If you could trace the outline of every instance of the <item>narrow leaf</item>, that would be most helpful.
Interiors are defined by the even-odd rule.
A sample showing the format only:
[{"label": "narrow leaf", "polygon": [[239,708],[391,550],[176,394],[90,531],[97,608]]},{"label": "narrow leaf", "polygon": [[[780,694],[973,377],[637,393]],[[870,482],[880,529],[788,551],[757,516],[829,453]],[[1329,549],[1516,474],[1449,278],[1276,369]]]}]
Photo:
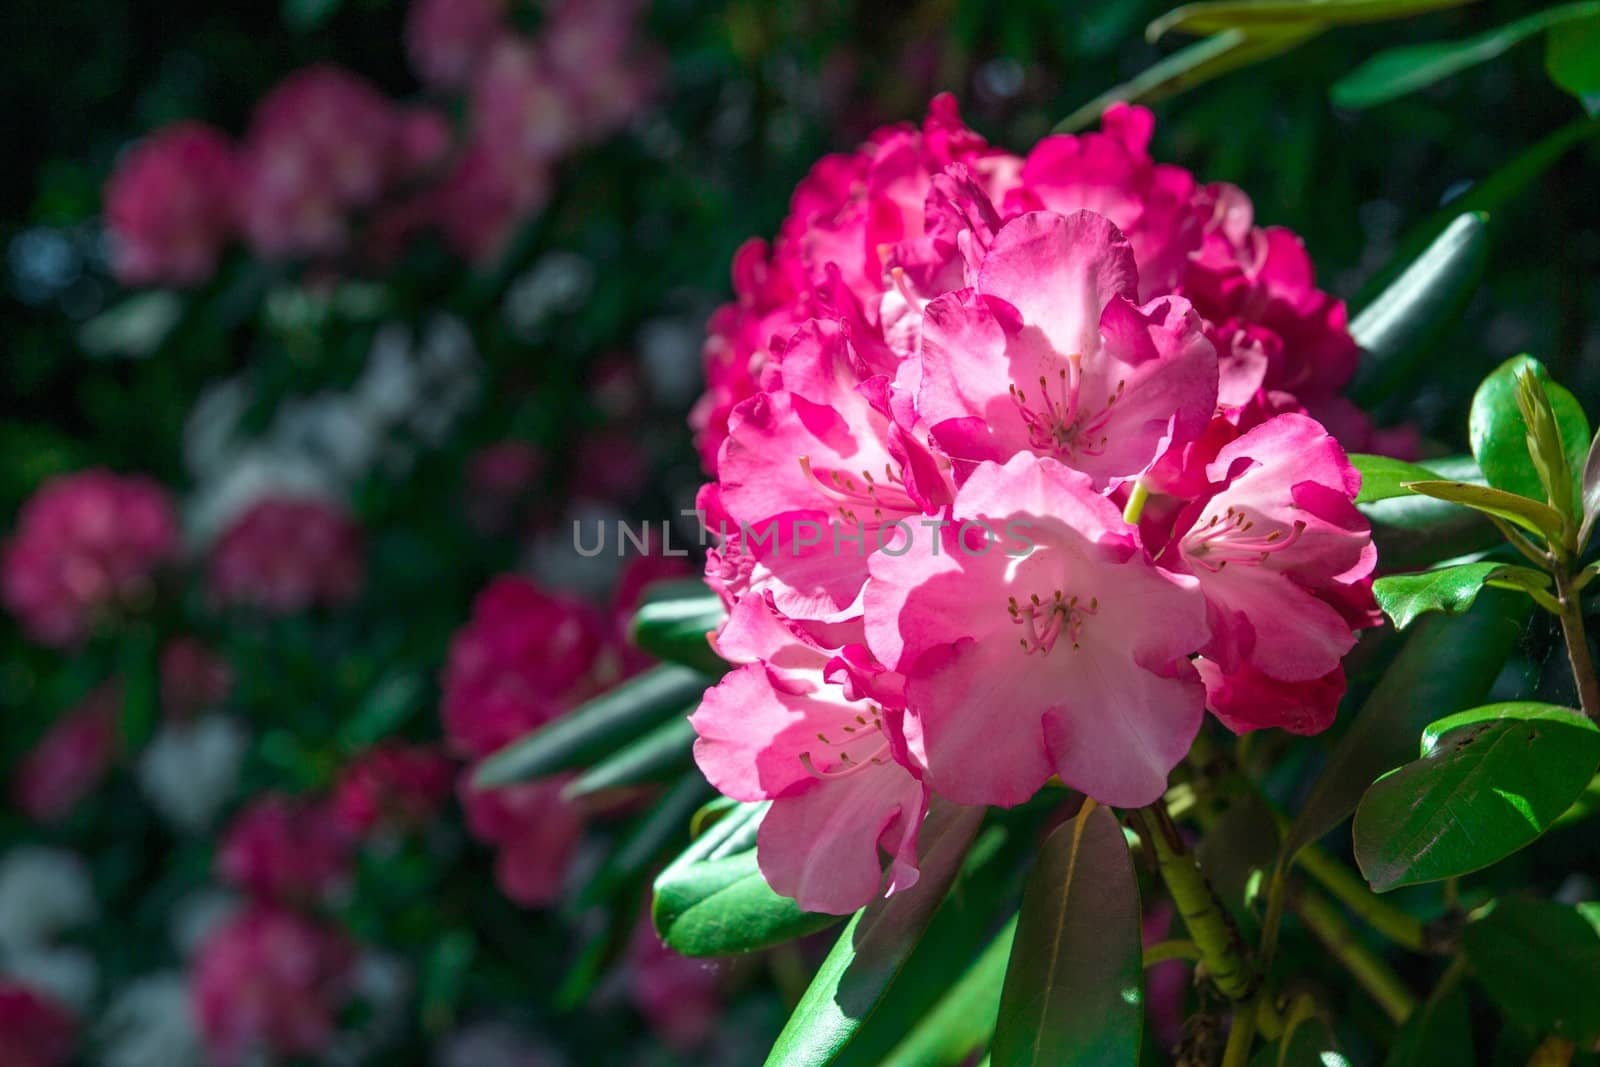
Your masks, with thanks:
[{"label": "narrow leaf", "polygon": [[1310,24],[1323,25],[1354,24],[1408,18],[1431,11],[1463,5],[1471,0],[1216,0],[1184,5],[1153,21],[1146,30],[1147,39],[1154,41],[1172,31],[1201,35],[1236,29],[1297,27]]},{"label": "narrow leaf", "polygon": [[1014,916],[961,978],[881,1062],[881,1067],[956,1067],[968,1061],[973,1051],[987,1043],[993,1035],[999,1010],[1002,985],[1013,946],[1018,920]]},{"label": "narrow leaf", "polygon": [[1335,827],[1352,812],[1370,784],[1384,773],[1414,758],[1416,738],[1442,712],[1474,706],[1484,698],[1516,644],[1531,609],[1525,598],[1491,590],[1480,595],[1478,610],[1459,616],[1434,615],[1422,620],[1411,630],[1404,646],[1365,700],[1354,722],[1340,740],[1285,837],[1284,854],[1288,858]]},{"label": "narrow leaf", "polygon": [[1600,763],[1600,729],[1583,716],[1562,707],[1533,703],[1504,703],[1463,712],[1430,725],[1424,734],[1422,758],[1377,781],[1361,800],[1353,825],[1355,859],[1376,890],[1440,880],[1482,869],[1525,847],[1544,833],[1582,793]]},{"label": "narrow leaf", "polygon": [[[680,778],[637,822],[609,853],[598,871],[586,880],[577,898],[578,907],[586,907],[605,900],[626,888],[642,888],[648,871],[662,860],[675,843],[686,838],[690,819],[711,788],[698,772],[691,771]],[[637,908],[637,894],[631,902]]]},{"label": "narrow leaf", "polygon": [[766,1061],[768,1067],[819,1067],[832,1062],[886,993],[914,948],[959,870],[967,849],[983,819],[984,809],[934,802],[920,832],[922,840],[919,880],[911,888],[868,905],[850,920],[777,1039]]},{"label": "narrow leaf", "polygon": [[1128,845],[1117,819],[1104,807],[1094,807],[1056,830],[1045,842],[1024,892],[1017,938],[1006,973],[992,1052],[997,1067],[1032,1067],[1059,1064],[1114,1067],[1137,1062],[1144,1016],[1139,893]]},{"label": "narrow leaf", "polygon": [[1378,53],[1335,83],[1329,94],[1336,106],[1355,109],[1372,107],[1419,90],[1476,65],[1495,59],[1517,44],[1555,25],[1600,11],[1600,3],[1588,0],[1542,10],[1469,38],[1395,48]]},{"label": "narrow leaf", "polygon": [[1230,30],[1191,44],[1154,64],[1127,82],[1117,85],[1076,110],[1057,124],[1053,132],[1066,133],[1085,128],[1098,121],[1107,107],[1116,102],[1149,103],[1175,95],[1227,73],[1268,59],[1293,49],[1321,32],[1321,26],[1297,26],[1251,32]]},{"label": "narrow leaf", "polygon": [[1590,439],[1588,422],[1581,406],[1569,391],[1549,380],[1548,373],[1539,361],[1523,354],[1501,364],[1484,379],[1474,396],[1469,417],[1469,438],[1474,456],[1491,487],[1536,500],[1544,500],[1544,488],[1528,452],[1529,429],[1518,401],[1518,375],[1525,371],[1539,376],[1548,397],[1569,469],[1574,475],[1583,468]]},{"label": "narrow leaf", "polygon": [[662,779],[692,763],[692,747],[696,734],[686,718],[673,717],[627,745],[615,754],[597,763],[563,790],[563,798],[573,800],[606,790]]},{"label": "narrow leaf", "polygon": [[1591,116],[1600,110],[1600,4],[1589,4],[1592,14],[1552,26],[1547,36],[1546,69],[1553,82],[1576,97]]},{"label": "narrow leaf", "polygon": [[1466,212],[1456,217],[1404,271],[1356,315],[1350,324],[1350,333],[1365,353],[1350,391],[1358,404],[1372,406],[1411,384],[1437,339],[1454,324],[1479,285],[1489,258],[1487,216],[1481,212]]},{"label": "narrow leaf", "polygon": [[562,771],[612,753],[620,746],[636,738],[668,719],[680,717],[686,704],[696,703],[713,680],[702,673],[679,665],[665,665],[650,670],[588,702],[551,723],[510,744],[480,764],[472,781],[478,789],[502,786]]},{"label": "narrow leaf", "polygon": [[718,677],[727,671],[728,664],[715,655],[706,636],[716,629],[727,615],[719,597],[700,580],[661,582],[652,588],[635,614],[630,627],[630,639],[641,649],[667,662],[686,665]]},{"label": "narrow leaf", "polygon": [[1404,483],[1438,479],[1441,475],[1435,470],[1385,456],[1354,453],[1347,456],[1362,476],[1361,490],[1355,501],[1359,504],[1412,496],[1412,492]]},{"label": "narrow leaf", "polygon": [[1470,508],[1505,520],[1552,541],[1560,537],[1563,522],[1560,514],[1546,504],[1508,490],[1446,481],[1406,482],[1407,487],[1418,494]]},{"label": "narrow leaf", "polygon": [[1383,577],[1374,582],[1373,591],[1379,605],[1392,620],[1397,629],[1404,629],[1420,615],[1437,611],[1457,615],[1469,609],[1484,586],[1491,582],[1543,589],[1550,585],[1549,576],[1530,568],[1489,562],[1453,566],[1420,573]]},{"label": "narrow leaf", "polygon": [[1487,917],[1467,925],[1461,934],[1464,951],[1482,987],[1507,1016],[1531,1033],[1556,1034],[1586,1046],[1600,1036],[1600,998],[1594,995],[1600,987],[1600,934],[1578,909],[1548,901],[1512,896],[1500,902]]},{"label": "narrow leaf", "polygon": [[1386,499],[1359,506],[1372,526],[1373,540],[1385,569],[1402,571],[1428,567],[1445,560],[1492,548],[1504,543],[1502,536],[1482,513],[1408,492],[1408,496]]}]

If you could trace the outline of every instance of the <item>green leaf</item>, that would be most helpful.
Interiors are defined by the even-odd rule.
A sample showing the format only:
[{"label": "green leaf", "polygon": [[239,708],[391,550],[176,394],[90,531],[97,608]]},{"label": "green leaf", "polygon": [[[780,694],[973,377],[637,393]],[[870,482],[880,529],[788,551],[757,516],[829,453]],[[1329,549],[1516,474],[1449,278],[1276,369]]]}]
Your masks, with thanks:
[{"label": "green leaf", "polygon": [[1384,577],[1376,580],[1372,589],[1379,605],[1392,620],[1397,629],[1404,629],[1420,615],[1437,611],[1457,615],[1468,610],[1485,585],[1494,582],[1505,586],[1547,588],[1550,584],[1549,576],[1529,568],[1492,562],[1459,565],[1420,573]]},{"label": "green leaf", "polygon": [[1496,547],[1504,542],[1502,536],[1482,514],[1444,502],[1417,495],[1408,491],[1409,495],[1360,505],[1360,509],[1370,522],[1379,559],[1386,570],[1409,570],[1431,566],[1441,561]]},{"label": "green leaf", "polygon": [[664,665],[650,670],[614,688],[547,725],[506,746],[480,764],[472,780],[476,788],[499,787],[554,773],[607,755],[667,720],[682,715],[685,704],[696,703],[713,680],[700,672],[678,665]]},{"label": "green leaf", "polygon": [[[603,901],[629,887],[642,888],[646,872],[663,859],[674,843],[686,837],[690,819],[711,788],[697,771],[691,771],[680,778],[638,821],[611,851],[597,872],[587,879],[578,894],[577,905],[581,908]],[[637,895],[631,905],[636,909]]]},{"label": "green leaf", "polygon": [[1518,402],[1517,373],[1526,370],[1540,377],[1555,417],[1557,428],[1573,479],[1583,468],[1590,439],[1589,424],[1581,406],[1569,391],[1549,380],[1547,371],[1539,361],[1523,354],[1504,362],[1484,379],[1474,396],[1469,417],[1469,435],[1472,451],[1490,486],[1534,500],[1544,500],[1543,486],[1528,453],[1528,427]]},{"label": "green leaf", "polygon": [[1592,14],[1552,26],[1547,36],[1546,67],[1548,74],[1555,83],[1577,98],[1591,116],[1600,110],[1600,4],[1589,4]]},{"label": "green leaf", "polygon": [[1312,25],[1319,26],[1365,23],[1406,18],[1433,11],[1463,5],[1471,0],[1215,0],[1184,5],[1153,21],[1146,30],[1147,39],[1154,41],[1172,31],[1200,35],[1211,34],[1233,29],[1285,28]]},{"label": "green leaf", "polygon": [[1459,984],[1454,983],[1438,990],[1406,1020],[1397,1032],[1383,1067],[1472,1067],[1476,1062],[1467,994]]},{"label": "green leaf", "polygon": [[1351,453],[1348,458],[1362,476],[1361,490],[1356,499],[1358,505],[1396,498],[1405,498],[1413,495],[1404,483],[1416,481],[1425,481],[1440,478],[1437,471],[1389,457],[1369,454]]},{"label": "green leaf", "polygon": [[1488,259],[1489,245],[1486,214],[1470,211],[1457,216],[1412,263],[1350,321],[1350,333],[1365,354],[1350,389],[1353,400],[1369,408],[1410,385],[1438,338],[1457,321],[1481,281]]},{"label": "green leaf", "polygon": [[1600,987],[1600,935],[1579,910],[1548,901],[1512,896],[1500,902],[1487,917],[1467,925],[1462,932],[1462,947],[1482,987],[1508,1018],[1535,1034],[1556,1034],[1586,1046],[1600,1036],[1600,998],[1594,994]]},{"label": "green leaf", "polygon": [[1483,700],[1519,639],[1530,610],[1527,599],[1499,591],[1488,591],[1479,596],[1478,610],[1460,616],[1432,615],[1413,627],[1403,647],[1367,697],[1351,726],[1340,740],[1285,837],[1284,854],[1288,860],[1304,846],[1320,838],[1352,812],[1370,784],[1382,774],[1414,758],[1416,738],[1440,713],[1473,706]]},{"label": "green leaf", "polygon": [[1114,87],[1079,108],[1056,125],[1054,133],[1068,133],[1087,127],[1098,121],[1106,108],[1115,102],[1150,103],[1175,95],[1237,69],[1261,62],[1293,49],[1321,33],[1320,25],[1250,32],[1230,30],[1191,44],[1154,64],[1130,80]]},{"label": "green leaf", "polygon": [[879,1067],[956,1067],[968,1061],[972,1053],[990,1040],[996,1026],[1003,983],[1017,928],[1017,918],[1013,917],[966,972],[882,1061]]},{"label": "green leaf", "polygon": [[1600,11],[1600,3],[1586,0],[1540,11],[1470,38],[1408,46],[1380,52],[1335,83],[1329,93],[1336,106],[1353,109],[1366,108],[1412,93],[1478,64],[1495,59],[1512,47],[1546,29]]},{"label": "green leaf", "polygon": [[1580,714],[1561,707],[1535,703],[1501,703],[1460,713],[1431,724],[1424,733],[1422,758],[1380,779],[1362,798],[1353,825],[1355,859],[1370,883],[1379,891],[1466,874],[1497,862],[1534,841],[1581,795],[1600,763],[1600,729]]},{"label": "green leaf", "polygon": [[982,808],[955,806],[935,800],[921,829],[920,877],[911,888],[871,903],[852,917],[789,1019],[766,1060],[767,1067],[818,1067],[833,1061],[889,989],[943,899],[985,814]]},{"label": "green leaf", "polygon": [[1006,973],[992,1051],[993,1062],[1001,1067],[1065,1064],[1113,1067],[1137,1062],[1144,1016],[1139,890],[1128,845],[1118,821],[1109,810],[1098,806],[1061,826],[1045,841],[1024,892],[1017,938]]},{"label": "green leaf", "polygon": [[631,622],[630,638],[637,647],[667,662],[683,664],[719,678],[730,666],[713,652],[706,637],[715,630],[727,615],[721,599],[700,580],[684,580],[659,583],[650,589]]},{"label": "green leaf", "polygon": [[1563,517],[1547,504],[1507,490],[1448,481],[1405,482],[1407,487],[1418,494],[1470,508],[1501,519],[1553,541],[1560,537]]},{"label": "green leaf", "polygon": [[563,798],[573,800],[607,790],[662,779],[692,763],[692,746],[696,736],[695,730],[686,718],[674,717],[627,745],[615,754],[599,762],[562,790]]}]

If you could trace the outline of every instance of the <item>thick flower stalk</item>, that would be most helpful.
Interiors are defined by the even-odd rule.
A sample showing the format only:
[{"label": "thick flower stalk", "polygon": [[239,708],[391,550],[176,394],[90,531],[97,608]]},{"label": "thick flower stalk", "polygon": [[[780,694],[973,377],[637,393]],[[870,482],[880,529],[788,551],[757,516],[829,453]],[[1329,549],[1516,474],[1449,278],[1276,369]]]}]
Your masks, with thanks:
[{"label": "thick flower stalk", "polygon": [[966,804],[1019,805],[1054,777],[1105,804],[1134,809],[1158,800],[1209,710],[1231,729],[1325,729],[1345,686],[1340,662],[1361,628],[1373,625],[1371,532],[1353,504],[1360,483],[1340,441],[1372,447],[1373,429],[1337,395],[1355,367],[1342,305],[1313,286],[1308,258],[1292,233],[1255,228],[1245,195],[1149,160],[1149,113],[1115,106],[1100,133],[1048,138],[1023,159],[987,147],[940,97],[922,127],[882,130],[858,153],[824,159],[800,187],[776,243],[747,245],[734,262],[738,301],[713,317],[706,393],[693,417],[714,480],[699,499],[718,540],[707,577],[731,608],[714,644],[738,668],[709,692],[694,720],[699,766],[729,797],[773,802],[757,844],[768,881],[808,909],[845,913],[917,879],[916,834],[931,795]]}]

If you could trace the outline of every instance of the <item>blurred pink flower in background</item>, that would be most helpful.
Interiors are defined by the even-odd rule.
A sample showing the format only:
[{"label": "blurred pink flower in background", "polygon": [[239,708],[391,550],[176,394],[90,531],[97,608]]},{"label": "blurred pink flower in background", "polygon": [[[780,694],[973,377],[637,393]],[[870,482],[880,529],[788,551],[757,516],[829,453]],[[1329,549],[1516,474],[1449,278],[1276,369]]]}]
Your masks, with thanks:
[{"label": "blurred pink flower in background", "polygon": [[629,996],[633,1004],[663,1043],[685,1053],[704,1043],[713,1034],[723,1010],[722,988],[727,966],[722,961],[690,958],[673,951],[661,941],[648,914],[637,923],[626,960]]},{"label": "blurred pink flower in background", "polygon": [[230,664],[199,639],[191,636],[181,636],[169,640],[162,648],[160,664],[161,701],[164,713],[171,719],[188,720],[225,702],[232,688],[234,676]]},{"label": "blurred pink flower in background", "polygon": [[155,571],[179,557],[180,545],[177,518],[168,492],[148,478],[119,476],[101,468],[51,478],[22,506],[15,534],[5,546],[0,568],[0,595],[31,638],[50,647],[72,647],[88,637],[100,614],[113,608],[134,606],[152,593]]},{"label": "blurred pink flower in background", "polygon": [[193,1007],[210,1061],[220,1067],[297,1056],[314,1056],[324,1051],[336,1032],[337,1016],[350,997],[355,955],[353,947],[337,929],[272,905],[251,905],[212,931],[202,942],[193,965],[190,990]]},{"label": "blurred pink flower in background", "polygon": [[408,8],[405,31],[405,45],[413,68],[424,83],[439,90],[463,88],[489,47],[502,31],[505,9],[504,0],[415,0]]},{"label": "blurred pink flower in background", "polygon": [[365,539],[362,529],[342,507],[320,497],[267,497],[255,503],[226,528],[212,548],[208,571],[210,596],[219,604],[252,607],[276,616],[290,614],[316,606],[335,606],[359,597],[365,580]]},{"label": "blurred pink flower in background", "polygon": [[468,775],[462,775],[458,791],[469,829],[476,839],[496,846],[495,879],[498,886],[508,899],[526,907],[546,907],[559,900],[567,871],[576,855],[586,818],[579,806],[562,799],[561,792],[574,776],[559,775],[492,790],[475,790]]},{"label": "blurred pink flower in background", "polygon": [[12,794],[18,807],[31,818],[43,822],[57,822],[67,817],[84,797],[96,787],[110,769],[120,747],[119,718],[122,706],[121,685],[110,681],[96,689],[77,706],[61,717],[18,765],[11,782]]},{"label": "blurred pink flower in background", "polygon": [[256,797],[233,820],[223,834],[217,850],[215,868],[219,879],[260,899],[279,904],[312,904],[328,900],[350,882],[351,840],[328,804],[270,791]]},{"label": "blurred pink flower in background", "polygon": [[76,1040],[76,1024],[71,1014],[55,1001],[16,981],[2,981],[0,985],[0,1067],[64,1067],[72,1056]]},{"label": "blurred pink flower in background", "polygon": [[362,752],[344,769],[335,785],[329,804],[334,819],[349,835],[360,837],[379,830],[407,830],[423,827],[434,818],[450,795],[457,768],[443,753],[432,747],[388,742]]},{"label": "blurred pink flower in background", "polygon": [[465,470],[464,502],[468,521],[480,532],[490,534],[507,532],[514,524],[520,505],[526,503],[544,470],[545,460],[542,452],[530,443],[512,438],[482,447],[468,459]]},{"label": "blurred pink flower in background", "polygon": [[187,286],[204,282],[213,274],[222,251],[233,232],[240,166],[225,135],[198,122],[181,122],[165,127],[134,145],[119,162],[105,189],[105,212],[113,270],[122,284]]}]

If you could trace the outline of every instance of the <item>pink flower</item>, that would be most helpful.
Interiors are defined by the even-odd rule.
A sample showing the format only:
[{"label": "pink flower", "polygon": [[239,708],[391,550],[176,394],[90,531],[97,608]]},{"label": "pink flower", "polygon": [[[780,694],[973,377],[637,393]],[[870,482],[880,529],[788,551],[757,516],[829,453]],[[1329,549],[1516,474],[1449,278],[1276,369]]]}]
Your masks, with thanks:
[{"label": "pink flower", "polygon": [[573,778],[569,775],[552,776],[500,789],[479,790],[472,787],[470,772],[460,779],[458,794],[466,814],[467,824],[473,836],[496,847],[495,882],[508,898],[522,906],[532,908],[548,907],[559,900],[568,869],[576,855],[586,821],[579,807],[561,798],[561,791]]},{"label": "pink flower", "polygon": [[161,651],[160,676],[162,707],[167,716],[174,719],[187,720],[224,702],[232,689],[233,675],[231,666],[200,640],[191,636],[180,636],[168,641]]},{"label": "pink flower", "polygon": [[355,75],[334,66],[320,65],[302,69],[282,81],[257,107],[244,147],[246,177],[240,203],[245,236],[257,254],[272,258],[330,254],[341,250],[348,239],[348,211],[373,204],[405,167],[404,124],[398,112],[376,88]]},{"label": "pink flower", "polygon": [[404,42],[413,68],[424,83],[438,89],[459,89],[465,85],[492,43],[502,30],[505,4],[500,0],[414,0],[407,13]]},{"label": "pink flower", "polygon": [[[1212,638],[1203,650],[1210,664],[1205,672],[1214,710],[1230,725],[1290,725],[1300,733],[1326,727],[1343,688],[1340,661],[1355,643],[1355,629],[1378,624],[1370,593],[1370,577],[1376,558],[1367,521],[1353,505],[1361,480],[1338,444],[1318,422],[1299,414],[1276,415],[1221,447],[1203,467],[1208,489],[1178,515],[1162,562],[1193,574],[1206,598],[1212,621]],[[1282,697],[1282,712],[1274,712],[1272,702]],[[1321,710],[1306,704],[1315,697]]]},{"label": "pink flower", "polygon": [[[768,883],[807,910],[848,915],[881,894],[905,889],[917,882],[917,834],[926,811],[927,793],[899,737],[898,679],[887,678],[860,644],[827,650],[757,597],[743,599],[718,639],[718,653],[742,665],[709,690],[691,720],[697,733],[695,760],[709,781],[724,794],[740,801],[772,800],[758,834],[758,862]],[[880,849],[890,857],[887,873],[880,862]]]},{"label": "pink flower", "polygon": [[471,99],[475,139],[493,147],[509,168],[544,167],[560,159],[579,143],[582,131],[567,89],[534,41],[506,33],[493,44],[474,76]]},{"label": "pink flower", "polygon": [[123,284],[191,286],[209,280],[232,230],[239,169],[232,148],[223,134],[197,122],[180,122],[164,128],[139,142],[122,157],[106,186],[104,200],[114,273]]},{"label": "pink flower", "polygon": [[641,5],[633,0],[568,0],[557,4],[541,30],[541,45],[553,71],[561,78],[581,121],[586,139],[597,140],[633,116],[648,98],[658,78],[659,59],[652,52],[638,46],[634,29],[640,18]]},{"label": "pink flower", "polygon": [[209,594],[219,604],[250,607],[274,615],[294,614],[316,605],[336,606],[359,597],[365,580],[365,543],[361,527],[337,505],[317,497],[268,497],[256,502],[225,529],[211,550],[208,573]]},{"label": "pink flower", "polygon": [[493,262],[500,254],[520,223],[541,210],[549,196],[552,177],[548,167],[515,164],[504,149],[480,137],[470,142],[432,194],[432,210],[449,246],[475,265]]},{"label": "pink flower", "polygon": [[1199,320],[1186,301],[1170,296],[1136,306],[1137,274],[1130,245],[1104,217],[1085,211],[1066,217],[1044,212],[1022,215],[1000,230],[978,269],[975,289],[947,295],[929,304],[924,314],[917,411],[942,449],[957,459],[1003,461],[1022,450],[1054,458],[1093,477],[1097,488],[1142,474],[1170,445],[1186,443],[1205,428],[1216,406],[1217,361]]},{"label": "pink flower", "polygon": [[350,838],[330,806],[274,792],[260,795],[234,819],[221,838],[216,857],[216,874],[221,880],[264,901],[283,904],[323,902],[348,883],[350,875]]},{"label": "pink flower", "polygon": [[686,1053],[705,1043],[715,1030],[723,1009],[722,990],[726,968],[720,961],[684,957],[664,945],[647,915],[636,926],[628,951],[626,967],[630,1000],[658,1037],[670,1047]]},{"label": "pink flower", "polygon": [[594,675],[606,646],[605,623],[595,611],[577,601],[547,593],[525,578],[503,575],[483,590],[475,601],[471,621],[454,635],[443,681],[442,719],[452,750],[474,759],[488,755],[512,740],[548,722],[594,691]]},{"label": "pink flower", "polygon": [[18,982],[0,982],[0,1067],[64,1067],[72,1057],[76,1043],[76,1023],[71,1014],[55,1001]]},{"label": "pink flower", "polygon": [[512,527],[519,511],[537,484],[545,466],[544,455],[532,444],[517,440],[506,440],[485,446],[468,458],[465,471],[464,501],[468,520],[479,531],[488,534],[505,533]]},{"label": "pink flower", "polygon": [[33,820],[50,823],[64,820],[85,796],[93,790],[107,774],[117,754],[120,742],[119,723],[122,701],[121,686],[113,682],[100,686],[56,723],[18,765],[11,784],[17,806]]},{"label": "pink flower", "polygon": [[200,946],[190,978],[191,999],[209,1060],[224,1067],[266,1058],[316,1056],[325,1051],[335,1034],[337,1015],[351,996],[355,952],[339,931],[271,905],[252,905],[213,931]]},{"label": "pink flower", "polygon": [[105,612],[121,607],[132,607],[151,596],[155,570],[177,558],[180,548],[177,520],[169,495],[153,481],[139,477],[121,477],[99,468],[54,478],[43,485],[22,507],[14,537],[5,545],[0,570],[0,595],[32,639],[55,648],[81,644]]},{"label": "pink flower", "polygon": [[330,802],[332,816],[350,836],[363,836],[383,827],[403,829],[420,828],[432,821],[449,795],[457,769],[444,754],[430,747],[387,742],[361,753],[341,774]]},{"label": "pink flower", "polygon": [[931,790],[959,802],[1014,805],[1027,799],[1052,775],[1108,805],[1147,805],[1164,791],[1168,772],[1188,752],[1203,712],[1203,687],[1188,657],[1207,642],[1206,606],[1195,580],[1151,565],[1115,505],[1093,491],[1091,479],[1056,462],[1021,453],[1002,465],[983,463],[959,490],[937,555],[922,545],[900,555],[873,555],[864,608],[868,644],[882,662],[906,675],[905,739]]}]

